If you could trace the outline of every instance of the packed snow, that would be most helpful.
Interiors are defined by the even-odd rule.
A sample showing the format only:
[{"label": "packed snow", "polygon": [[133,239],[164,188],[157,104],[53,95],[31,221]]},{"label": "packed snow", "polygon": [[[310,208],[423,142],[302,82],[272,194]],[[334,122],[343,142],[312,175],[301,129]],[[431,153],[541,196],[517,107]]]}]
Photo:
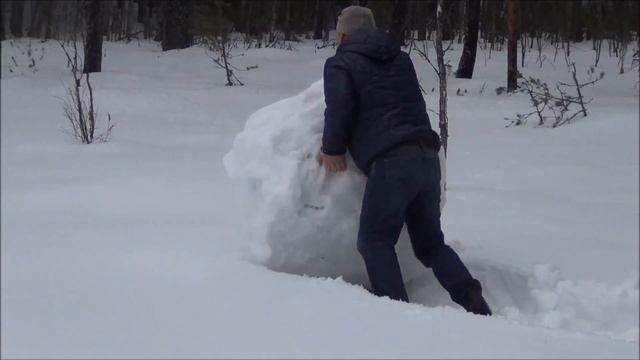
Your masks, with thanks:
[{"label": "packed snow", "polygon": [[[329,176],[314,162],[322,130],[322,65],[335,49],[317,49],[312,41],[294,44],[294,50],[252,49],[235,58],[239,67],[258,65],[258,69],[239,73],[245,87],[225,87],[223,75],[199,47],[162,53],[156,43],[106,43],[102,73],[91,75],[100,113],[110,113],[115,126],[111,142],[80,146],[68,136],[60,102],[70,78],[57,43],[26,39],[2,42],[1,119],[1,183],[2,357],[86,358],[91,357],[203,358],[218,357],[345,357],[639,358],[638,192],[638,69],[618,74],[617,59],[602,57],[600,67],[607,76],[587,92],[590,114],[556,130],[533,125],[507,128],[505,119],[529,108],[526,95],[496,95],[493,89],[504,84],[506,53],[479,51],[473,80],[450,79],[450,133],[443,226],[447,242],[455,248],[481,283],[496,316],[489,318],[469,314],[453,303],[431,274],[414,259],[404,234],[397,245],[412,305],[369,295],[363,263],[354,247],[363,177],[351,163],[348,172]],[[548,81],[571,79],[562,60],[536,65],[535,55],[529,53],[522,72]],[[412,53],[434,126],[438,99],[435,75],[427,63]],[[571,51],[583,77],[593,61],[589,43],[583,43]],[[43,56],[32,69],[24,52],[29,43]],[[456,43],[447,56],[456,63],[461,50]],[[553,47],[546,48],[547,58],[553,59]]]},{"label": "packed snow", "polygon": [[[323,83],[321,79],[299,94],[263,108],[250,116],[244,130],[235,138],[232,149],[223,160],[230,177],[242,183],[241,196],[249,204],[247,211],[255,210],[251,217],[255,256],[274,270],[317,276],[340,277],[352,282],[366,283],[367,279],[362,260],[356,250],[353,235],[357,233],[360,208],[366,179],[349,157],[347,171],[330,176],[316,163],[315,156],[321,145],[324,108]],[[422,267],[417,259],[408,257],[412,261],[404,262],[405,278],[410,281],[412,274],[406,270],[415,268],[422,272]],[[403,232],[401,244],[409,245],[407,235]],[[403,251],[410,251],[410,246],[403,246]],[[440,187],[444,190],[444,177]]]}]

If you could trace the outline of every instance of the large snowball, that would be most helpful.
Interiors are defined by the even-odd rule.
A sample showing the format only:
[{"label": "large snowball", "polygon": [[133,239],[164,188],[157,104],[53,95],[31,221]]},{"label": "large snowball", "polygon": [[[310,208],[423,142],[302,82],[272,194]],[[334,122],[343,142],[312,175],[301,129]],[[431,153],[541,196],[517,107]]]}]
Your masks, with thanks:
[{"label": "large snowball", "polygon": [[[301,93],[263,108],[250,116],[243,131],[236,136],[231,151],[224,157],[224,165],[230,177],[239,182],[243,198],[248,206],[247,211],[252,218],[252,235],[260,246],[256,247],[258,260],[274,270],[316,276],[342,277],[349,281],[367,284],[366,272],[363,261],[356,249],[356,240],[361,204],[366,178],[348,158],[348,171],[327,176],[323,169],[316,164],[314,157],[321,144],[324,108],[323,81],[318,81]],[[418,271],[425,271],[414,257],[405,231],[403,231],[397,249],[406,281]]]}]

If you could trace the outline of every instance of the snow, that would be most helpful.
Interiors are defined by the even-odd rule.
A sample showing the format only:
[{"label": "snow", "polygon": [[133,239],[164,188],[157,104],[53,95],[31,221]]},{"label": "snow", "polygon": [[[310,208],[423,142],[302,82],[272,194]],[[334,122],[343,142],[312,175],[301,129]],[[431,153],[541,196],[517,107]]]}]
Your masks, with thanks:
[{"label": "snow", "polygon": [[[358,230],[360,209],[366,178],[349,158],[346,172],[329,176],[316,164],[315,156],[321,145],[324,117],[323,81],[319,80],[299,94],[263,108],[250,116],[243,131],[238,134],[229,153],[224,158],[224,164],[231,178],[242,183],[239,196],[244,199],[247,212],[252,212],[253,225],[251,239],[255,240],[255,256],[258,261],[277,271],[327,277],[343,277],[346,281],[367,283],[367,276],[353,239]],[[413,268],[424,271],[416,258],[404,264],[406,270]],[[408,238],[405,231],[402,236],[402,242],[408,245]],[[410,281],[412,273],[405,271],[405,277]],[[403,246],[403,251],[411,251],[409,246]],[[444,194],[444,176],[441,185]]]},{"label": "snow", "polygon": [[[350,166],[350,172],[328,177],[312,161],[319,139],[322,103],[319,79],[324,61],[334,49],[316,50],[312,42],[295,45],[295,50],[253,49],[236,58],[239,66],[259,65],[258,69],[238,74],[247,86],[230,88],[199,47],[162,53],[156,43],[107,43],[102,73],[91,75],[100,112],[110,113],[116,125],[111,142],[86,146],[75,143],[62,132],[66,125],[59,99],[69,78],[61,52],[55,42],[37,43],[45,55],[35,71],[12,65],[11,55],[22,65],[27,61],[17,47],[2,41],[1,119],[1,322],[2,357],[48,357],[71,358],[105,357],[192,358],[231,357],[345,357],[638,358],[638,179],[638,100],[637,71],[617,74],[616,59],[602,58],[600,67],[608,75],[586,94],[593,99],[589,116],[559,129],[536,128],[533,124],[508,129],[504,120],[529,106],[525,95],[497,96],[493,90],[504,82],[505,53],[479,53],[473,80],[450,79],[450,145],[447,163],[447,201],[443,214],[444,235],[483,284],[496,316],[488,318],[468,314],[450,301],[430,272],[417,266],[404,240],[399,244],[409,295],[416,304],[406,304],[372,296],[364,288],[363,265],[354,249],[358,191],[365,180]],[[569,78],[562,61],[539,68],[532,53],[527,54],[525,73],[549,81]],[[430,110],[437,109],[436,83],[432,68],[412,53]],[[584,77],[593,57],[586,42],[571,51]],[[461,51],[456,43],[448,58],[455,63]]]}]

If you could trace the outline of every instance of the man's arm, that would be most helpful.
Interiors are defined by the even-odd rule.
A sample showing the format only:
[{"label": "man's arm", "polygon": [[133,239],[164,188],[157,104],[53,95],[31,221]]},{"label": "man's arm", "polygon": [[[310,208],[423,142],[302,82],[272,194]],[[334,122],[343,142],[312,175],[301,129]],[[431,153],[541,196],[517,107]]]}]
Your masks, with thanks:
[{"label": "man's arm", "polygon": [[357,115],[357,98],[353,82],[346,68],[342,62],[335,57],[331,57],[326,61],[324,69],[324,91],[326,107],[325,112],[325,119],[322,143],[322,153],[329,155],[342,155],[346,153],[348,143],[351,129]]}]

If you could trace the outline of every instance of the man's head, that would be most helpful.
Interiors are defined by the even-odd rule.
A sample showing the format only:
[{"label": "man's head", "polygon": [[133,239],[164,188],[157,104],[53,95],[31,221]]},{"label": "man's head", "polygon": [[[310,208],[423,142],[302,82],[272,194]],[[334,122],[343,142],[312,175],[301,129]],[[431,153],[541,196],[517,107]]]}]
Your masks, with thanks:
[{"label": "man's head", "polygon": [[355,31],[362,28],[375,28],[376,26],[374,16],[372,12],[369,8],[354,5],[344,8],[341,12],[338,18],[336,29],[336,41],[338,45],[341,43],[346,36],[351,34]]}]

